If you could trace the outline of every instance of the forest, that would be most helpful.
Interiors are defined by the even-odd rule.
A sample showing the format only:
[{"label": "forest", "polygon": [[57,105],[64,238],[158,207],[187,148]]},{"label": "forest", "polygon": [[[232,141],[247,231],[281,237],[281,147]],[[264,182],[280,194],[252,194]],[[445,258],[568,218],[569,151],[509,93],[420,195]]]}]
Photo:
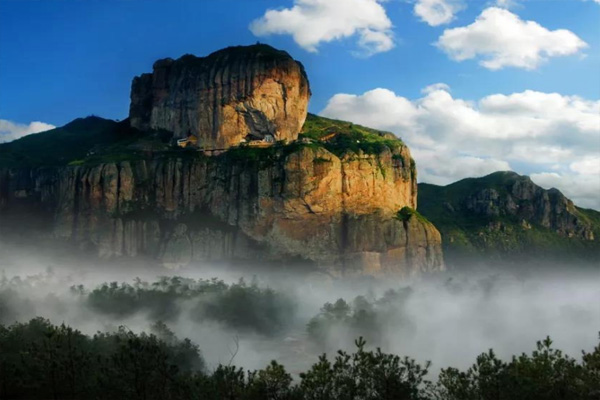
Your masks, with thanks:
[{"label": "forest", "polygon": [[[72,284],[64,294],[56,289],[65,285],[52,271],[39,275],[0,277],[0,399],[274,399],[331,399],[336,400],[399,399],[448,400],[527,399],[596,399],[600,394],[600,342],[578,355],[558,349],[549,337],[530,343],[529,351],[506,356],[506,352],[480,348],[480,354],[469,360],[452,359],[454,364],[439,356],[430,362],[424,352],[420,356],[398,354],[394,349],[409,349],[418,344],[419,328],[426,320],[413,314],[415,300],[422,314],[429,307],[421,303],[422,284],[368,291],[363,295],[347,297],[357,291],[352,286],[334,293],[344,296],[323,304],[313,313],[287,289],[270,287],[255,279],[230,282],[214,278],[207,279],[179,276],[161,277],[154,280],[134,279],[131,283],[115,282]],[[485,302],[494,303],[508,295],[499,278],[491,277],[473,284],[449,278],[436,288],[441,300],[446,295],[459,304],[462,295],[477,296],[478,308]],[[457,330],[449,324],[437,335],[420,339],[421,347],[452,346],[467,348],[465,338],[457,336]],[[261,345],[272,350],[272,361],[264,363],[264,358],[254,359],[247,349]],[[210,354],[216,337],[226,337],[227,349],[217,360]],[[585,310],[570,305],[569,313],[585,317]],[[490,328],[480,315],[470,315],[471,320]],[[41,317],[26,318],[36,314],[51,314],[48,319]],[[462,325],[464,335],[470,328]]]},{"label": "forest", "polygon": [[492,349],[478,356],[471,367],[465,370],[450,367],[441,370],[437,381],[428,380],[430,362],[420,363],[410,358],[368,349],[362,336],[355,341],[356,349],[351,353],[340,351],[332,357],[322,354],[311,367],[295,378],[276,360],[260,370],[246,371],[230,363],[211,370],[204,365],[199,346],[186,339],[180,340],[163,324],[155,324],[151,333],[136,334],[123,327],[112,333],[98,333],[90,337],[64,324],[57,326],[39,317],[28,322],[0,326],[0,399],[144,399],[229,399],[298,400],[303,399],[366,400],[393,399],[422,400],[431,399],[482,400],[513,399],[595,399],[600,393],[600,344],[590,353],[584,352],[579,361],[554,348],[550,337],[538,342],[531,353],[514,356],[508,361],[499,360]]}]

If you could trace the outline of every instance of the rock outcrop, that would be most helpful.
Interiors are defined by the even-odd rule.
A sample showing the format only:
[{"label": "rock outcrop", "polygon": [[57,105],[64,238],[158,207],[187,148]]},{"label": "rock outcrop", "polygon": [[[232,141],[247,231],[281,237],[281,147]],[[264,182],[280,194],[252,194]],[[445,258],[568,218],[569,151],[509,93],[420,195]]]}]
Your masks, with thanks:
[{"label": "rock outcrop", "polygon": [[480,178],[468,178],[444,187],[419,183],[420,211],[440,229],[444,237],[445,253],[451,260],[455,256],[472,256],[481,261],[481,256],[524,261],[530,259],[546,262],[553,260],[600,260],[600,220],[598,211],[579,209],[557,189],[546,190],[538,186],[529,177],[503,170]]},{"label": "rock outcrop", "polygon": [[269,260],[283,263],[297,259],[306,260],[332,274],[409,275],[443,268],[440,234],[432,224],[415,217],[403,219],[397,217],[398,210],[405,206],[416,207],[416,178],[408,149],[404,145],[394,152],[386,150],[379,154],[349,153],[340,158],[323,148],[300,146],[292,151],[284,147],[262,160],[245,159],[241,151],[229,152],[217,157],[174,158],[73,167],[6,170],[0,171],[0,195],[5,215],[33,206],[46,212],[50,235],[78,243],[104,257],[145,255],[161,259],[166,265],[183,265],[195,261],[252,260]]},{"label": "rock outcrop", "polygon": [[[0,157],[0,207],[0,233],[23,229],[28,238],[40,233],[74,243],[103,257],[153,257],[172,267],[203,261],[273,262],[283,266],[300,260],[331,274],[408,275],[443,269],[440,234],[433,225],[413,211],[417,204],[416,167],[407,147],[392,134],[311,115],[305,125],[310,87],[303,66],[284,52],[262,45],[223,49],[204,58],[185,56],[177,60],[167,59],[155,63],[153,72],[133,79],[129,120],[118,124],[89,118],[82,124],[67,126],[28,140],[27,146],[4,146],[11,157]],[[57,159],[50,158],[42,164],[29,162],[31,149],[41,153],[52,140],[66,142],[73,137],[88,138],[81,146],[67,146]],[[197,135],[199,147],[225,150],[211,153],[171,148],[171,132],[175,138]],[[270,135],[279,142],[269,147],[238,144],[249,135],[256,140]],[[102,129],[95,129],[93,125],[103,122]],[[302,128],[304,138],[296,141]],[[11,160],[25,160],[17,165]]]},{"label": "rock outcrop", "polygon": [[198,137],[199,147],[224,149],[238,144],[249,135],[259,140],[269,134],[276,140],[292,141],[296,139],[306,118],[310,92],[309,83],[303,66],[286,53],[265,45],[259,44],[251,46],[241,46],[224,49],[202,58],[186,55],[176,60],[170,59],[158,60],[153,67],[153,72],[134,78],[131,93],[130,120],[132,126],[141,130],[162,129],[172,132],[178,138],[194,135]]}]

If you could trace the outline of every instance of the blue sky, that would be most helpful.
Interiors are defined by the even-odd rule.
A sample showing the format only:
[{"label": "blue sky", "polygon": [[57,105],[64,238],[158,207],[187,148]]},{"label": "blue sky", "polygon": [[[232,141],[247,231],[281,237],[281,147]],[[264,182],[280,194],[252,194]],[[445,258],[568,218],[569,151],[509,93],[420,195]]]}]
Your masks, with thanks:
[{"label": "blue sky", "polygon": [[[422,164],[421,178],[434,183],[446,183],[465,176],[509,168],[535,176],[540,184],[556,186],[589,206],[599,207],[600,189],[600,124],[594,118],[600,103],[600,0],[384,0],[267,0],[161,1],[156,0],[86,1],[52,0],[43,1],[0,0],[0,121],[0,134],[15,131],[30,133],[33,120],[58,127],[75,118],[92,114],[114,119],[127,117],[132,76],[149,71],[156,58],[178,57],[186,53],[204,55],[229,45],[252,44],[258,40],[286,50],[306,66],[312,89],[311,111],[391,130],[408,141],[418,163]],[[523,60],[523,54],[513,54],[521,41],[540,58]],[[481,59],[504,57],[494,68],[482,66]],[[522,29],[523,40],[511,43],[509,38],[515,29]],[[369,32],[376,40],[360,47],[360,39]],[[569,190],[578,181],[586,181],[585,190]],[[307,29],[301,18],[323,23]],[[456,50],[463,55],[475,51],[475,55],[458,62]],[[472,25],[487,12],[486,23],[478,27]],[[331,32],[332,25],[353,34]],[[441,151],[453,156],[451,160],[439,158]],[[539,41],[526,41],[540,32]],[[570,32],[567,36],[556,33],[558,29]],[[571,115],[557,121],[555,115]],[[437,46],[443,35],[449,39]],[[548,154],[532,154],[541,149]],[[519,125],[528,131],[521,135]],[[531,28],[531,22],[543,30]],[[489,26],[500,23],[498,30]],[[506,26],[514,21],[514,29]]]}]

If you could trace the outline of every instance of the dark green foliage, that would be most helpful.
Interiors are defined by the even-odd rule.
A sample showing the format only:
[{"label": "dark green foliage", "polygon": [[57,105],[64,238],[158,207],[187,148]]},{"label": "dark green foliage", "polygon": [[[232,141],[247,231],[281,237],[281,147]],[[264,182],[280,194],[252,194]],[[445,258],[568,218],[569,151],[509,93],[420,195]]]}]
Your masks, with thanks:
[{"label": "dark green foliage", "polygon": [[0,166],[7,167],[70,166],[95,165],[105,163],[116,163],[124,161],[133,161],[158,157],[196,158],[202,156],[197,150],[173,148],[170,143],[172,138],[172,133],[162,130],[146,132],[141,132],[130,127],[128,120],[118,122],[97,117],[91,117],[77,119],[62,127],[36,134],[29,135],[17,140],[7,143],[0,144]]},{"label": "dark green foliage", "polygon": [[[431,363],[420,364],[409,358],[366,349],[366,342],[361,338],[354,342],[357,348],[354,353],[339,351],[331,362],[325,354],[295,382],[283,366],[274,361],[262,370],[246,372],[239,367],[219,365],[213,372],[206,372],[198,347],[187,340],[179,341],[162,322],[153,326],[151,334],[135,334],[123,328],[113,333],[99,333],[89,336],[65,325],[55,326],[40,317],[25,323],[18,323],[8,326],[0,325],[0,399],[117,399],[294,400],[491,400],[572,400],[595,399],[600,392],[600,344],[590,353],[584,352],[581,363],[551,347],[550,338],[539,343],[531,355],[522,354],[508,362],[498,359],[492,350],[479,356],[473,366],[466,371],[451,368],[443,369],[436,385],[426,379]],[[348,307],[338,303],[336,310],[343,314]]]},{"label": "dark green foliage", "polygon": [[[9,143],[0,144],[0,166],[13,167],[63,166],[83,166],[161,158],[197,159],[207,157],[193,148],[180,149],[172,146],[172,133],[162,130],[142,132],[130,127],[128,120],[117,122],[96,117],[89,117],[82,119],[78,119],[62,127],[45,132],[27,136]],[[294,142],[287,144],[280,142],[265,148],[246,146],[233,147],[216,158],[243,167],[249,164],[256,165],[262,169],[284,160],[290,154],[304,147],[316,149],[324,148],[340,157],[349,151],[357,152],[362,151],[369,154],[378,154],[388,148],[393,150],[403,146],[403,142],[392,134],[364,127],[347,122],[328,119],[309,114],[300,137],[314,139],[313,143]],[[289,57],[286,52],[281,52],[264,45],[258,45],[261,54],[266,57]],[[319,141],[320,137],[334,132],[339,133],[336,137],[325,143]],[[247,48],[242,47],[226,50],[234,53],[247,51]]]},{"label": "dark green foliage", "polygon": [[224,290],[216,291],[204,301],[198,302],[195,317],[200,320],[207,319],[218,321],[232,328],[239,330],[252,330],[265,335],[272,335],[280,332],[293,318],[295,307],[289,298],[269,288],[260,288],[255,284],[248,285],[241,279],[239,283],[227,286]]},{"label": "dark green foliage", "polygon": [[66,165],[71,161],[84,159],[88,153],[94,146],[105,145],[116,141],[122,136],[127,134],[126,121],[121,123],[96,117],[91,117],[77,119],[62,127],[36,134],[29,135],[17,140],[8,143],[0,144],[0,166],[10,167],[31,166],[45,166]]},{"label": "dark green foliage", "polygon": [[[311,319],[307,325],[307,331],[311,340],[319,346],[328,347],[332,345],[339,345],[359,335],[365,337],[370,343],[381,344],[383,328],[392,318],[402,323],[405,327],[409,327],[410,323],[404,312],[404,306],[412,291],[409,287],[398,290],[388,290],[381,298],[369,300],[363,296],[357,296],[350,304],[340,298],[334,303],[326,303],[321,309],[320,313]],[[352,334],[352,338],[344,337],[348,332]]]},{"label": "dark green foliage", "polygon": [[[261,288],[254,282],[249,285],[243,280],[230,285],[216,279],[208,280],[177,277],[163,277],[153,283],[136,280],[133,285],[115,282],[103,284],[87,294],[87,304],[96,311],[122,318],[140,312],[147,312],[153,320],[170,321],[179,318],[181,302],[185,301],[192,305],[191,317],[197,321],[209,320],[219,322],[234,329],[244,331],[252,331],[267,335],[277,334],[293,317],[295,309],[291,299],[269,288]],[[85,289],[82,294],[86,296]]]},{"label": "dark green foliage", "polygon": [[465,372],[450,368],[442,370],[439,379],[439,391],[441,398],[451,400],[552,400],[567,399],[571,400],[599,398],[600,386],[598,363],[600,355],[600,347],[596,347],[594,353],[583,353],[583,363],[579,363],[574,359],[553,348],[551,339],[548,338],[537,343],[536,350],[530,355],[525,354],[514,356],[510,362],[505,362],[497,358],[493,350],[478,356],[476,363]]},{"label": "dark green foliage", "polygon": [[36,318],[27,323],[17,323],[8,327],[0,326],[0,398],[57,399],[103,398],[126,399],[167,399],[177,392],[177,377],[203,369],[203,363],[197,347],[187,340],[179,341],[173,335],[168,343],[151,334],[135,334],[122,328],[116,333],[100,333],[91,337],[64,325],[56,326],[41,318]]},{"label": "dark green foliage", "polygon": [[220,159],[224,160],[226,164],[243,166],[246,165],[258,165],[259,169],[263,169],[271,166],[282,159],[282,149],[288,147],[281,143],[276,143],[275,145],[263,148],[248,146],[245,145],[231,148],[220,156]]},{"label": "dark green foliage", "polygon": [[413,216],[420,221],[429,224],[431,223],[423,216],[417,211],[407,206],[405,206],[396,214],[396,218],[401,221],[407,221]]},{"label": "dark green foliage", "polygon": [[318,362],[308,371],[300,375],[301,379],[300,387],[305,399],[318,400],[336,399],[343,400],[413,400],[428,399],[427,394],[431,389],[431,384],[424,379],[431,363],[426,363],[424,367],[418,364],[414,360],[407,358],[402,359],[398,356],[384,353],[379,349],[374,352],[365,350],[365,341],[360,337],[355,343],[358,350],[352,354],[340,351],[332,364],[325,355],[321,356]]},{"label": "dark green foliage", "polygon": [[368,154],[379,154],[387,148],[393,150],[403,146],[403,142],[392,134],[388,132],[380,131],[354,124],[349,122],[330,119],[314,115],[309,113],[301,133],[301,137],[305,137],[317,141],[326,136],[333,133],[337,134],[336,136],[324,143],[317,143],[338,156],[341,156],[349,151],[357,152],[362,151]]}]

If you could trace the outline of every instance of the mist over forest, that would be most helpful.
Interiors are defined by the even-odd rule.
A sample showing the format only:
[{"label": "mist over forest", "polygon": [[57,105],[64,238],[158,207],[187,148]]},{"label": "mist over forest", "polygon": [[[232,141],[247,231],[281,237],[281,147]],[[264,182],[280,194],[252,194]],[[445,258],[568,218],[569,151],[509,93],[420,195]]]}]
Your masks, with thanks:
[{"label": "mist over forest", "polygon": [[[0,2],[0,176],[0,400],[600,400],[600,180],[600,102],[592,97],[597,64],[598,35],[593,35],[600,0],[560,2],[429,0],[288,0],[282,4],[243,1],[131,2]],[[549,68],[553,57],[572,57]]]},{"label": "mist over forest", "polygon": [[550,336],[561,350],[575,357],[583,350],[591,350],[596,343],[600,322],[600,288],[597,284],[599,272],[589,268],[569,266],[558,272],[541,275],[533,272],[519,274],[513,270],[450,271],[408,280],[361,278],[341,280],[322,274],[305,275],[274,271],[234,269],[213,265],[198,265],[175,271],[139,261],[137,266],[80,259],[5,246],[0,264],[0,324],[8,325],[41,316],[56,325],[66,324],[92,336],[96,332],[115,332],[121,327],[138,333],[151,330],[151,326],[162,323],[179,338],[188,338],[198,346],[207,368],[214,369],[220,364],[232,363],[245,369],[260,369],[275,359],[293,373],[307,369],[322,352],[333,354],[339,349],[353,350],[355,338],[364,337],[369,347],[433,363],[432,372],[450,366],[465,368],[481,353],[493,348],[500,357],[506,358],[529,350],[536,341]]}]

